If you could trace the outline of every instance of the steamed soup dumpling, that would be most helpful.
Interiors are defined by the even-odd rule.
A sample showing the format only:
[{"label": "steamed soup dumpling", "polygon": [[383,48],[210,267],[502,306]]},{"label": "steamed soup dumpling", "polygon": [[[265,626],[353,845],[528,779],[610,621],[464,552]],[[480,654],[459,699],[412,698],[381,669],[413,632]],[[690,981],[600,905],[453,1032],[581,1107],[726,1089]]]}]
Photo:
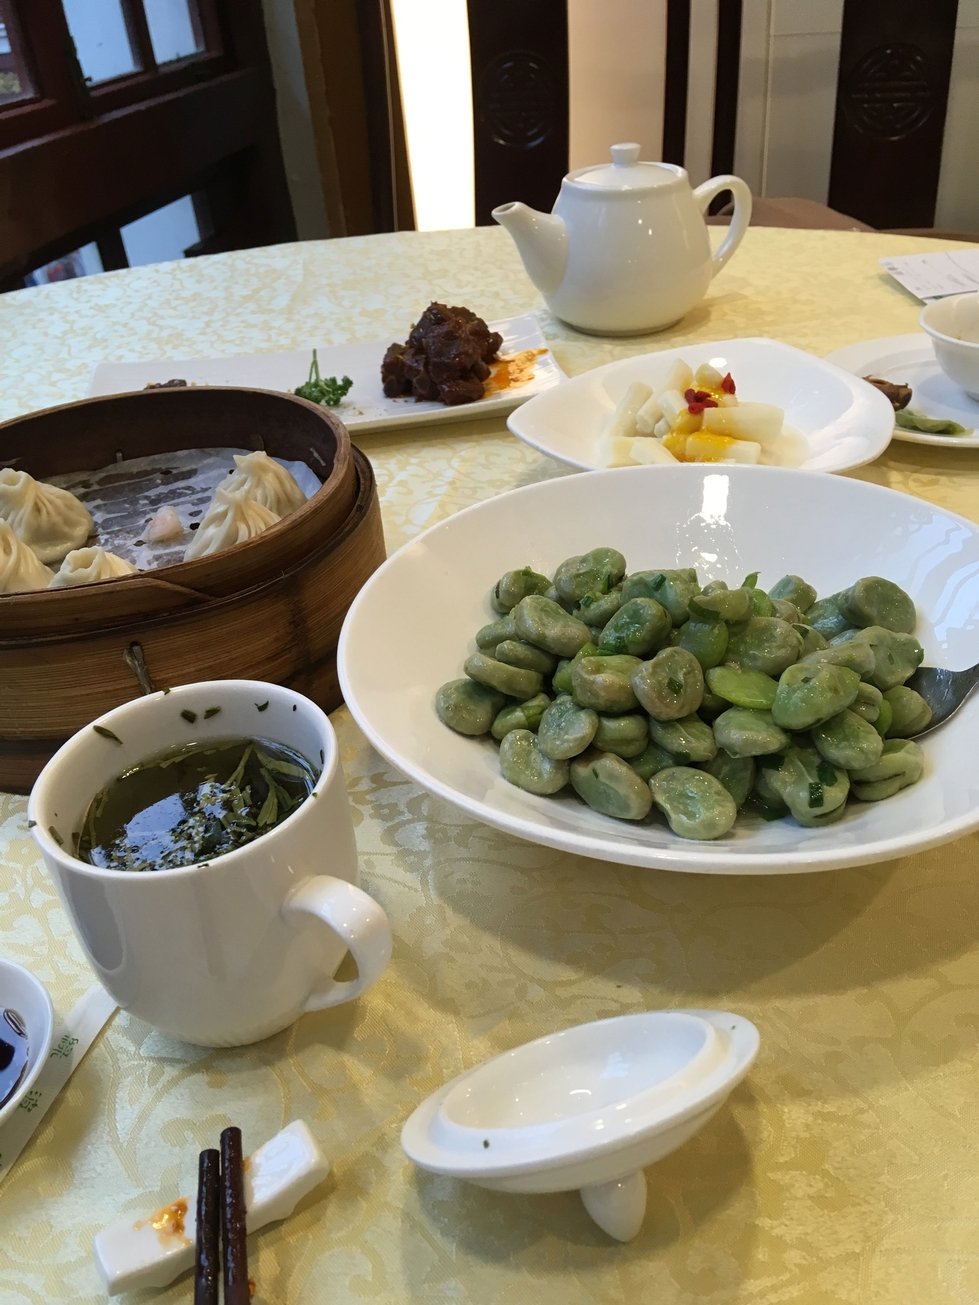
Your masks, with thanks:
[{"label": "steamed soup dumpling", "polygon": [[6,522],[22,542],[30,546],[43,563],[58,561],[73,549],[80,547],[94,530],[93,520],[87,508],[71,493],[63,489],[37,481],[26,472],[7,467],[0,470],[0,518]]},{"label": "steamed soup dumpling", "polygon": [[49,585],[51,589],[77,586],[94,583],[98,581],[135,574],[137,569],[126,560],[99,547],[87,547],[74,550],[67,555]]},{"label": "steamed soup dumpling", "polygon": [[261,504],[281,516],[295,510],[306,502],[306,496],[290,472],[262,450],[233,456],[237,469],[222,482],[219,488]]},{"label": "steamed soup dumpling", "polygon": [[43,564],[30,547],[22,542],[6,522],[0,517],[0,593],[7,594],[47,588],[52,576],[51,570]]},{"label": "steamed soup dumpling", "polygon": [[244,542],[261,533],[280,519],[280,515],[264,505],[237,494],[232,494],[218,485],[211,503],[191,543],[185,551],[184,560],[189,561],[216,553]]}]

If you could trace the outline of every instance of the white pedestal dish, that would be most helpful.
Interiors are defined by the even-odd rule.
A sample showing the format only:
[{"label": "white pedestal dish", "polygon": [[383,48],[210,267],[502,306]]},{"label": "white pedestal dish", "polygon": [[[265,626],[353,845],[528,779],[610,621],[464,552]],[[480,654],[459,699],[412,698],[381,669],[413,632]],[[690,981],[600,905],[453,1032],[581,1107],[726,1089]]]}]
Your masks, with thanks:
[{"label": "white pedestal dish", "polygon": [[405,1152],[420,1168],[470,1181],[485,1188],[518,1193],[552,1193],[579,1189],[587,1212],[604,1231],[620,1241],[630,1240],[640,1229],[646,1206],[646,1181],[642,1169],[680,1146],[711,1118],[752,1065],[760,1043],[757,1028],[742,1016],[720,1011],[678,1010],[642,1012],[575,1026],[517,1047],[457,1076],[422,1103],[405,1122],[401,1139]]}]

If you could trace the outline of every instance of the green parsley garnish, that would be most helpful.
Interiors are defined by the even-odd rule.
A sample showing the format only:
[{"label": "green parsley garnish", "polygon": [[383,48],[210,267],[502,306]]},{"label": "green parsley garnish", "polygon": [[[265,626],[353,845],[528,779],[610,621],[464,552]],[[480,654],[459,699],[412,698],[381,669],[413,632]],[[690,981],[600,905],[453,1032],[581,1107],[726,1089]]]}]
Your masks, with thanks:
[{"label": "green parsley garnish", "polygon": [[352,379],[345,375],[339,380],[335,377],[321,377],[317,354],[314,348],[307,381],[293,391],[296,395],[318,404],[329,406],[339,405],[353,384]]}]

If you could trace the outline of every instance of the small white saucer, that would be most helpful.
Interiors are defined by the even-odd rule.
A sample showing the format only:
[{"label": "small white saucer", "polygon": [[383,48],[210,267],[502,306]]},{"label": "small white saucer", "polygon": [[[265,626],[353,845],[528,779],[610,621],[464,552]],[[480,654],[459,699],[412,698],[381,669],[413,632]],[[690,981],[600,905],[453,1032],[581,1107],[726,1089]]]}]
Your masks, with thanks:
[{"label": "small white saucer", "polygon": [[930,417],[953,420],[973,433],[964,435],[930,434],[895,426],[893,438],[898,441],[960,449],[979,449],[979,405],[943,373],[936,360],[931,340],[923,331],[905,335],[867,340],[841,348],[828,355],[826,360],[860,376],[870,375],[912,387],[912,397],[909,407]]},{"label": "small white saucer", "polygon": [[711,1118],[752,1065],[759,1046],[759,1033],[751,1022],[732,1013],[704,1010],[644,1011],[571,1027],[501,1054],[451,1080],[420,1105],[405,1123],[400,1140],[407,1155],[422,1169],[461,1178],[490,1189],[522,1193],[552,1193],[579,1189],[587,1211],[603,1230],[623,1242],[637,1235],[647,1205],[644,1168],[674,1150]]},{"label": "small white saucer", "polygon": [[[51,1046],[54,1027],[54,1011],[47,991],[37,978],[23,967],[9,960],[0,959],[0,1021],[4,1010],[15,1011],[20,1017],[27,1032],[28,1054],[26,1067],[17,1087],[0,1109],[0,1127],[11,1114],[37,1078],[47,1059]],[[4,1035],[0,1023],[0,1038]]]}]

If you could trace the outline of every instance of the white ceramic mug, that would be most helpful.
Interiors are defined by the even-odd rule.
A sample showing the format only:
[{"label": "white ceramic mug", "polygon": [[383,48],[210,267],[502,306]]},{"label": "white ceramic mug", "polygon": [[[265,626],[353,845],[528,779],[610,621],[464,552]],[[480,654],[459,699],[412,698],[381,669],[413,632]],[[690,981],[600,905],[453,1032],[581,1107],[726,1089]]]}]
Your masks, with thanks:
[{"label": "white ceramic mug", "polygon": [[[357,886],[357,852],[335,735],[327,716],[310,700],[290,690],[261,681],[231,680],[195,683],[148,695],[107,713],[69,739],[48,762],[35,784],[27,808],[32,830],[83,947],[100,980],[121,1006],[163,1032],[206,1047],[247,1044],[281,1030],[303,1013],[355,999],[377,980],[391,956],[391,933],[383,909]],[[96,867],[76,857],[77,834],[93,797],[122,772],[183,742],[259,737],[288,746],[307,758],[319,772],[314,793],[277,827],[248,844],[205,863],[153,872],[123,872]],[[357,979],[340,983],[331,979],[348,948],[358,967]]]}]

